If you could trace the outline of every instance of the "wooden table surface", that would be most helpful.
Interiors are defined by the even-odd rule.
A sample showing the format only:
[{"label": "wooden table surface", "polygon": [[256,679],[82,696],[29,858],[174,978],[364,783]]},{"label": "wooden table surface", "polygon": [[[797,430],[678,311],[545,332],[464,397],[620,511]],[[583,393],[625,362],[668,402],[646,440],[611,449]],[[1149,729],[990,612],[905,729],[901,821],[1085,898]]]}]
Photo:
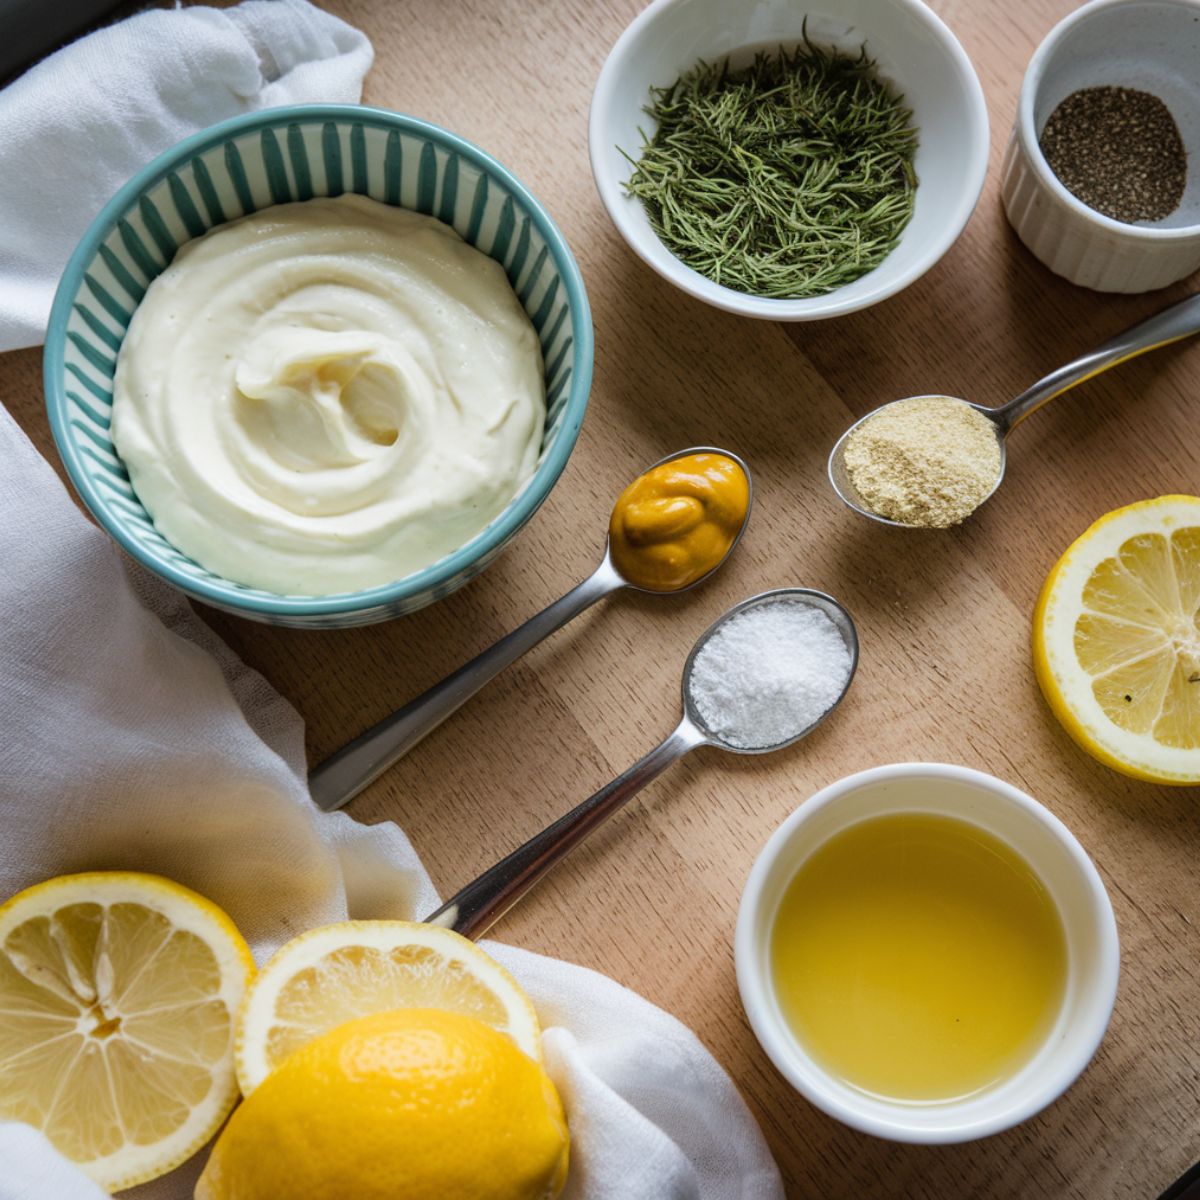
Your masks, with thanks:
[{"label": "wooden table surface", "polygon": [[[961,1200],[964,1196],[1150,1200],[1200,1155],[1200,965],[1197,792],[1134,783],[1082,754],[1047,714],[1034,679],[1028,646],[1031,608],[1049,566],[1089,521],[1118,505],[1166,492],[1197,492],[1200,345],[1184,344],[1126,364],[1051,406],[1014,436],[1004,488],[964,529],[907,534],[863,521],[840,506],[824,478],[827,450],[846,424],[885,399],[936,390],[998,404],[1043,373],[1187,292],[1187,284],[1145,298],[1090,294],[1050,275],[1014,238],[998,201],[998,171],[1024,67],[1038,40],[1074,6],[1070,0],[934,0],[979,70],[992,120],[992,159],[986,190],[965,234],[937,266],[906,292],[868,311],[826,323],[780,326],[725,315],[669,287],[630,253],[606,217],[589,176],[586,121],[591,89],[606,53],[641,1],[532,3],[527,0],[322,0],[373,38],[377,54],[364,99],[442,123],[494,153],[536,192],[560,224],[581,265],[594,311],[597,353],[590,409],[570,465],[538,517],[484,576],[432,609],[379,627],[323,633],[278,630],[205,611],[204,616],[303,713],[315,762],[567,589],[597,562],[612,498],[646,464],[691,443],[724,444],[745,456],[754,471],[757,503],[751,529],[732,563],[705,588],[681,598],[615,597],[574,623],[503,676],[351,805],[361,821],[397,820],[409,833],[445,894],[626,767],[675,724],[681,664],[696,635],[728,604],[767,587],[807,584],[838,596],[857,617],[862,640],[861,670],[844,707],[801,747],[756,761],[703,750],[670,771],[496,929],[505,940],[594,967],[641,992],[688,1023],[730,1072],[761,1123],[793,1197]],[[1112,896],[1122,940],[1122,980],[1113,1024],[1093,1064],[1063,1099],[1023,1127],[985,1141],[946,1149],[874,1141],[824,1117],[788,1088],[754,1040],[737,999],[731,945],[739,893],[753,859],[774,827],[814,790],[861,768],[903,760],[942,760],[987,770],[1030,792],[1064,820],[1095,859]],[[54,458],[42,405],[39,350],[0,356],[0,395],[48,457]]]}]

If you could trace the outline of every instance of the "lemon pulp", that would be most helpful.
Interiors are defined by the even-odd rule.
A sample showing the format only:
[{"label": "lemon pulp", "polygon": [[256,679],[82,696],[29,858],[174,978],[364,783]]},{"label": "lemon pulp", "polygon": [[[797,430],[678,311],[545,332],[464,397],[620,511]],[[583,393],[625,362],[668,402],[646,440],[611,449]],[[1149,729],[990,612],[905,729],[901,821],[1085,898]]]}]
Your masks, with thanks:
[{"label": "lemon pulp", "polygon": [[115,872],[65,876],[25,890],[0,908],[0,1117],[29,1123],[106,1188],[116,1191],[166,1172],[200,1147],[223,1121],[237,1098],[232,1062],[234,1016],[253,966],[247,946],[223,912],[190,890],[154,876]]},{"label": "lemon pulp", "polygon": [[825,1070],[860,1091],[894,1100],[929,1103],[964,1098],[1014,1075],[1046,1041],[1066,993],[1067,951],[1061,920],[1052,898],[1025,862],[998,838],[963,820],[925,813],[900,813],[871,818],[834,835],[803,863],[783,897],[771,934],[772,981],[783,1015],[802,1045]]},{"label": "lemon pulp", "polygon": [[450,930],[422,923],[380,920],[342,922],[308,931],[283,946],[264,967],[249,990],[239,1016],[236,1049],[237,1074],[243,1092],[247,1095],[290,1055],[316,1037],[353,1018],[403,1008],[439,1009],[474,1017],[507,1036],[531,1058],[541,1061],[540,1030],[531,1004],[510,974],[475,944]]},{"label": "lemon pulp", "polygon": [[1113,556],[1099,562],[1084,585],[1081,611],[1074,629],[1074,647],[1080,666],[1093,678],[1092,691],[1100,707],[1114,723],[1134,733],[1149,734],[1162,745],[1191,750],[1200,745],[1200,527],[1185,527],[1169,533],[1147,532],[1128,538]]}]

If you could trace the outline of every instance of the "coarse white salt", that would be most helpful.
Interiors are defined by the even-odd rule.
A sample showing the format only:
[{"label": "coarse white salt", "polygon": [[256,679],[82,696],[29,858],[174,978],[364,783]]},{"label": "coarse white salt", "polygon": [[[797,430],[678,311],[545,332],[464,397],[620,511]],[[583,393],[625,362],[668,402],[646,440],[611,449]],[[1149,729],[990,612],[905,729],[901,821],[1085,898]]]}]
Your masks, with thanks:
[{"label": "coarse white salt", "polygon": [[728,744],[745,750],[777,745],[794,737],[818,720],[837,701],[851,673],[852,655],[836,625],[825,612],[803,600],[784,598],[745,609],[722,624],[697,653],[689,680],[689,697],[708,728]]}]

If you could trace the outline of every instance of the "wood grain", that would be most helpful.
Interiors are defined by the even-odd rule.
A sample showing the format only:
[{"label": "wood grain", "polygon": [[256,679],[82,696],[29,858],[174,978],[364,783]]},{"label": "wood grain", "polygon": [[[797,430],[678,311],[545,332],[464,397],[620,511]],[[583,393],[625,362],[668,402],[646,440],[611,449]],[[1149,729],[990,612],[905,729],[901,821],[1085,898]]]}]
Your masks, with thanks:
[{"label": "wood grain", "polygon": [[[801,583],[837,594],[858,618],[863,641],[861,671],[844,709],[797,750],[754,761],[703,750],[665,776],[499,927],[504,939],[597,968],[644,993],[692,1026],[730,1072],[761,1122],[793,1197],[1148,1199],[1200,1157],[1200,900],[1196,793],[1128,781],[1085,758],[1046,714],[1033,677],[1028,648],[1030,609],[1054,558],[1094,517],[1120,504],[1168,491],[1196,491],[1200,459],[1194,425],[1200,346],[1185,344],[1130,363],[1054,404],[1014,436],[1005,487],[965,529],[905,535],[861,521],[841,507],[824,481],[823,459],[844,425],[882,400],[936,389],[998,404],[1041,374],[1186,292],[1186,285],[1149,297],[1103,297],[1054,278],[1016,242],[997,201],[998,167],[1024,67],[1036,43],[1073,5],[1067,0],[936,0],[980,71],[992,118],[992,168],[981,204],[963,237],[937,267],[905,293],[871,310],[828,323],[784,328],[724,315],[676,292],[633,258],[605,216],[588,174],[586,120],[591,88],[608,49],[640,4],[509,0],[326,0],[324,5],[370,33],[378,52],[365,100],[439,122],[487,148],[531,186],[561,224],[586,276],[596,323],[596,378],[582,438],[565,475],[534,523],[481,579],[432,609],[381,627],[333,633],[284,632],[206,612],[209,621],[302,711],[316,761],[571,586],[597,561],[611,498],[645,464],[689,443],[727,444],[752,464],[758,499],[753,526],[731,565],[703,590],[677,599],[619,596],[579,620],[496,682],[352,805],[358,819],[400,821],[447,892],[628,765],[675,723],[680,666],[696,634],[728,604],[766,587]],[[986,769],[1030,791],[1069,824],[1095,859],[1111,892],[1123,941],[1123,977],[1113,1025],[1093,1065],[1062,1101],[1014,1132],[957,1148],[917,1148],[871,1140],[828,1120],[787,1088],[753,1040],[736,997],[730,944],[741,885],[768,833],[813,790],[857,769],[899,760],[944,760]],[[41,404],[38,351],[0,356],[0,394],[39,446],[54,459]]]}]

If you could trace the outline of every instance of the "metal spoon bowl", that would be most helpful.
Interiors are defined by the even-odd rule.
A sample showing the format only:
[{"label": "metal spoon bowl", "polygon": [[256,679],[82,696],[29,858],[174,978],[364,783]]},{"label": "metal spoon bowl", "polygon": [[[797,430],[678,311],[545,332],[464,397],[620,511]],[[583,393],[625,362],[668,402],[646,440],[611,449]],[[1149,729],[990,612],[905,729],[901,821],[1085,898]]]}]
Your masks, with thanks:
[{"label": "metal spoon bowl", "polygon": [[344,805],[423,739],[502,670],[603,597],[624,587],[655,596],[678,595],[701,585],[725,563],[743,537],[753,506],[753,480],[748,467],[738,455],[721,448],[702,446],[680,450],[657,461],[647,471],[680,458],[705,453],[723,456],[735,462],[745,475],[748,495],[745,517],[724,556],[710,570],[686,586],[669,591],[641,588],[623,577],[613,562],[607,538],[603,558],[593,573],[573,589],[427,691],[389,715],[311,770],[308,781],[312,797],[320,809],[330,812]]},{"label": "metal spoon bowl", "polygon": [[[845,446],[852,434],[863,424],[884,410],[907,401],[903,399],[890,402],[871,411],[848,428],[835,445],[828,460],[828,477],[839,498],[849,507],[860,514],[880,523],[901,528],[921,528],[885,516],[870,509],[855,487],[845,463]],[[992,496],[1003,480],[1006,466],[1006,437],[1015,422],[1005,423],[1002,417],[1013,405],[995,409],[961,400],[990,420],[995,428],[999,452],[999,465],[992,489],[979,501],[980,505]],[[905,399],[960,399],[942,393],[935,396],[910,397]]]},{"label": "metal spoon bowl", "polygon": [[[1000,463],[993,487],[980,503],[986,502],[996,491],[1003,479],[1006,465],[1006,438],[1018,424],[1046,403],[1082,382],[1131,358],[1200,332],[1200,296],[1190,296],[1124,331],[1095,350],[1070,362],[1036,383],[1002,407],[990,408],[963,400],[994,423],[1000,451]],[[905,401],[899,400],[879,407],[856,422],[837,441],[828,459],[828,477],[837,495],[847,506],[864,516],[883,524],[904,528],[916,527],[883,516],[871,510],[854,487],[845,463],[845,448],[848,439],[858,427],[885,408]]]},{"label": "metal spoon bowl", "polygon": [[[860,649],[854,622],[842,605],[826,594],[801,587],[771,590],[750,598],[727,610],[697,639],[685,663],[682,677],[683,715],[677,727],[662,742],[622,774],[476,878],[425,920],[453,929],[467,937],[480,937],[571,851],[677,759],[704,744],[737,754],[764,754],[789,747],[808,735],[839,706],[854,678]],[[696,656],[710,638],[730,619],[750,608],[788,598],[799,598],[828,615],[840,633],[850,654],[849,673],[840,693],[820,716],[782,742],[746,748],[729,743],[707,725],[692,702],[690,683]]]},{"label": "metal spoon bowl", "polygon": [[[824,593],[807,588],[779,588],[755,595],[726,610],[702,633],[693,646],[685,662],[682,681],[682,693],[685,721],[689,721],[703,737],[702,743],[736,754],[758,755],[789,747],[810,733],[823,723],[844,698],[856,671],[859,657],[859,645],[856,627],[849,613],[838,601]],[[733,745],[710,728],[695,706],[690,685],[695,662],[698,654],[715,633],[731,619],[746,610],[790,598],[798,598],[827,615],[840,633],[850,655],[850,667],[845,684],[830,706],[813,721],[783,742],[750,747]]]}]

